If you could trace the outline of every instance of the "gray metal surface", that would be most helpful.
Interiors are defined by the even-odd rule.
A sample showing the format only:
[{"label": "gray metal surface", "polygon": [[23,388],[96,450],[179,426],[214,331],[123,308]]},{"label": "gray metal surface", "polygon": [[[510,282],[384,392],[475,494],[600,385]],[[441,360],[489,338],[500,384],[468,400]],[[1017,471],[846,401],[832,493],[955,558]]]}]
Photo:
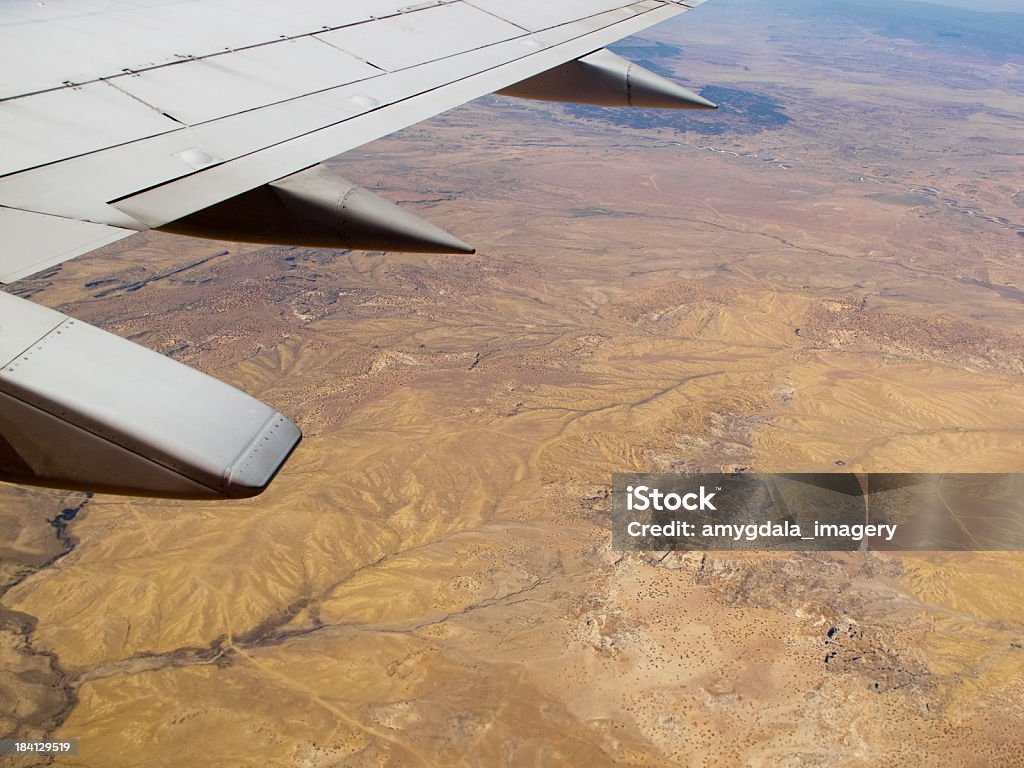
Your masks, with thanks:
[{"label": "gray metal surface", "polygon": [[184,62],[177,66],[155,68],[132,77],[116,78],[116,88],[172,117],[181,124],[194,126],[222,117],[278,103],[382,74],[381,70],[313,36],[260,46],[224,55]]},{"label": "gray metal surface", "polygon": [[0,372],[4,369],[33,345],[63,323],[67,318],[60,313],[27,301],[12,302],[5,298],[0,298]]},{"label": "gray metal surface", "polygon": [[351,26],[317,35],[324,42],[346,51],[389,72],[393,72],[492,45],[521,36],[523,29],[461,1],[447,4],[426,7],[414,13],[403,14],[370,23]]},{"label": "gray metal surface", "polygon": [[181,128],[181,124],[155,110],[143,107],[138,101],[109,84],[100,82],[69,89],[45,92],[31,97],[0,102],[0,114],[3,120],[3,141],[0,145],[0,176],[8,174]]},{"label": "gray metal surface", "polygon": [[81,254],[131,235],[135,231],[85,221],[0,207],[0,242],[12,243],[10,251],[0,251],[0,283],[8,283],[29,276],[49,267]]},{"label": "gray metal surface", "polygon": [[546,29],[628,5],[620,0],[560,0],[556,3],[549,0],[518,0],[511,2],[504,0],[472,0],[474,6],[507,20],[523,29],[534,32]]},{"label": "gray metal surface", "polygon": [[215,55],[273,41],[387,16],[410,4],[405,0],[291,0],[287,4],[269,0],[129,0],[121,3],[104,0],[5,0],[0,11],[0,99],[60,87],[67,83],[79,84],[155,67]]},{"label": "gray metal surface", "polygon": [[125,493],[130,495],[203,499],[220,497],[212,489],[141,455],[74,425],[46,411],[32,406],[0,390],[0,481],[93,492]]},{"label": "gray metal surface", "polygon": [[299,0],[284,5],[266,0],[143,0],[113,4],[91,0],[54,0],[43,5],[18,0],[0,5],[0,211],[12,209],[90,223],[83,228],[63,227],[58,250],[41,244],[53,218],[25,219],[0,240],[0,282],[8,282],[89,250],[116,237],[116,230],[97,235],[94,225],[139,230],[159,226],[265,184],[482,95],[523,80],[687,10],[684,4],[662,0],[582,0],[505,2],[450,0],[404,8],[394,2]]},{"label": "gray metal surface", "polygon": [[[295,425],[268,406],[238,390],[175,361],[89,325],[10,295],[0,292],[0,328],[18,328],[0,350],[9,358],[0,371],[0,480],[120,493],[186,497],[245,497],[262,491],[301,437]],[[20,345],[24,348],[10,357],[9,352]]]}]

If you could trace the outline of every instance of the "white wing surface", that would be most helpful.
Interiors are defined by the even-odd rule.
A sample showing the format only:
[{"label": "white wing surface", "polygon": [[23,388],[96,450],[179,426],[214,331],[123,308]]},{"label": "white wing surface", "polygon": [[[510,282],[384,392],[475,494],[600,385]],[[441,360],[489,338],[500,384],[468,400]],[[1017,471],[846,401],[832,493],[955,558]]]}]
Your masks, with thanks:
[{"label": "white wing surface", "polygon": [[10,282],[137,231],[157,227],[283,177],[480,96],[513,85],[685,11],[700,2],[667,0],[442,0],[411,5],[391,0],[178,0],[8,0],[0,8],[0,282]]}]

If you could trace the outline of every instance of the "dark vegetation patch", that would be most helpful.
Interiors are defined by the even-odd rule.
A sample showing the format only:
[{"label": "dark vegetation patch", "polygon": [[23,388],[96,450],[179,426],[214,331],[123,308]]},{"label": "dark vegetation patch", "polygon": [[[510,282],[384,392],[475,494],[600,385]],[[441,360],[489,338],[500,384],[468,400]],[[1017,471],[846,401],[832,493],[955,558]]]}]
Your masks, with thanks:
[{"label": "dark vegetation patch", "polygon": [[780,128],[790,122],[780,103],[771,97],[751,91],[721,86],[707,86],[700,91],[700,95],[718,104],[720,109],[713,111],[635,109],[631,108],[610,108],[571,104],[565,108],[575,117],[623,127],[645,130],[660,128],[672,129],[679,133],[694,132],[702,135],[749,134]]}]

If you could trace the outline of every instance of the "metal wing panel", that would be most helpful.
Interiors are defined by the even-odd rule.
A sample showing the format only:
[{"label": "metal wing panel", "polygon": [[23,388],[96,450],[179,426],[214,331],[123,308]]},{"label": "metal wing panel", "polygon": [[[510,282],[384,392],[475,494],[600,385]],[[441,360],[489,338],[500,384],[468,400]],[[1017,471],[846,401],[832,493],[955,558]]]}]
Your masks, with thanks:
[{"label": "metal wing panel", "polygon": [[[151,67],[184,61],[194,57],[224,52],[231,42],[244,40],[232,32],[239,24],[223,24],[223,31],[217,24],[199,23],[185,17],[192,3],[181,3],[177,18],[169,17],[166,8],[132,8],[73,14],[18,26],[0,27],[0,62],[4,69],[0,98],[7,98],[72,84],[83,84]],[[38,50],[50,50],[51,56],[40,57]],[[272,37],[252,42],[265,42]],[[30,68],[23,64],[32,61]]]},{"label": "metal wing panel", "polygon": [[105,83],[93,83],[82,87],[65,89],[38,94],[28,98],[0,102],[0,176],[178,129],[181,125]]},{"label": "metal wing panel", "polygon": [[322,40],[390,72],[491,45],[523,35],[522,29],[466,4],[460,2],[425,9],[380,20],[370,24],[362,24],[316,35]]},{"label": "metal wing panel", "polygon": [[470,0],[473,5],[498,17],[503,18],[528,31],[534,32],[632,4],[623,0],[560,0],[556,3],[549,0],[517,0],[513,3],[503,0]]},{"label": "metal wing panel", "polygon": [[392,15],[409,3],[399,0],[291,0],[287,5],[269,0],[154,0],[112,3],[99,0],[49,0],[45,3],[6,1],[0,11],[0,99],[101,79],[207,56]]},{"label": "metal wing panel", "polygon": [[154,494],[189,498],[250,496],[263,490],[300,438],[297,427],[267,405],[227,385],[164,356],[86,324],[8,294],[0,293],[0,325],[13,327],[20,352],[8,360],[7,340],[0,342],[0,433],[0,480],[134,494]]},{"label": "metal wing panel", "polygon": [[[173,459],[184,462],[192,457],[179,446],[201,446],[207,459],[209,474],[216,474],[220,468],[231,464],[238,454],[238,440],[229,430],[212,431],[208,422],[191,417],[199,406],[211,407],[211,391],[228,393],[228,386],[182,365],[167,357],[139,347],[127,347],[124,340],[84,323],[70,320],[61,327],[61,333],[52,333],[39,343],[42,349],[32,348],[0,372],[0,381],[29,391],[39,400],[62,403],[69,411],[85,414],[94,422],[122,425],[128,433],[146,426],[145,442]],[[219,416],[225,424],[264,423],[273,411],[260,401],[246,397],[226,397],[219,404]],[[90,371],[89,375],[69,377],[67,371]],[[115,399],[108,396],[110,391],[120,391],[121,397]]]},{"label": "metal wing panel", "polygon": [[328,45],[314,37],[305,37],[256,47],[241,51],[154,69],[137,75],[112,81],[119,88],[155,109],[172,116],[180,122],[192,126],[218,118],[270,105],[381,74],[381,70],[343,51]]},{"label": "metal wing panel", "polygon": [[[0,179],[0,205],[49,215],[141,230],[147,226],[107,204],[107,200],[117,198],[130,189],[140,189],[184,176],[196,170],[196,164],[187,162],[190,150],[206,151],[214,163],[219,160],[202,147],[201,141],[190,129],[182,127],[178,131],[36,168]],[[6,235],[0,243],[0,266],[5,265],[10,252],[17,246]]]},{"label": "metal wing panel", "polygon": [[[142,65],[149,52],[139,36],[131,34],[116,18],[108,17],[106,24],[100,25],[98,17],[92,16],[93,35],[85,36],[76,30],[79,15],[58,15],[17,23],[11,22],[9,9],[5,9],[0,27],[0,100],[69,85],[96,81],[100,76],[118,74],[125,68]],[[46,51],[51,55],[39,56],[40,50]],[[43,12],[49,8],[49,4],[39,8]],[[19,3],[17,7],[37,4]]]},{"label": "metal wing panel", "polygon": [[0,371],[23,354],[36,342],[65,322],[66,317],[49,309],[30,302],[26,301],[17,304],[19,312],[5,311],[0,304]]},{"label": "metal wing panel", "polygon": [[4,249],[0,263],[0,283],[9,283],[133,234],[133,230],[125,230],[99,224],[50,216],[13,209],[0,207],[0,229],[3,233]]}]

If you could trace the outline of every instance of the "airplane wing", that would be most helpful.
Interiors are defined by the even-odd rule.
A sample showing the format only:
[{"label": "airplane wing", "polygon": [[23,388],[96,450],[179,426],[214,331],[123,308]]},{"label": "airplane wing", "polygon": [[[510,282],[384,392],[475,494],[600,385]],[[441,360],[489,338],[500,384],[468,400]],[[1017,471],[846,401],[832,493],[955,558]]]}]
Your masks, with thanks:
[{"label": "airplane wing", "polygon": [[[317,165],[322,161],[488,93],[625,106],[713,108],[711,103],[602,49],[606,45],[700,5],[704,0],[440,0],[410,5],[401,0],[7,0],[0,9],[0,283],[9,283],[131,234],[151,228],[224,239],[389,250],[467,251],[469,246]],[[203,399],[185,398],[174,422],[148,417],[167,407],[168,400],[136,394],[138,412],[107,413],[125,371],[154,371],[139,387],[174,380],[165,366],[140,353],[117,355],[91,395],[50,386],[53,371],[39,362],[75,338],[78,351],[125,349],[81,323],[0,293],[0,425],[0,479],[141,494],[194,495],[196,482],[211,495],[244,495],[262,490],[298,439],[298,429],[274,411],[265,412],[242,398],[226,409],[229,420],[192,412]],[[172,472],[188,479],[180,492],[122,472],[109,477],[94,463],[67,470],[68,456],[56,457],[51,442],[69,446],[67,422],[87,445],[96,440],[148,461],[146,472]],[[264,437],[275,449],[240,486],[230,479],[232,469]],[[173,423],[214,422],[217,436],[234,434],[234,442],[198,459],[211,437],[199,429],[176,435]],[[184,391],[212,386],[189,373]],[[58,420],[45,430],[32,427],[43,417]],[[211,402],[231,401],[225,387]]]}]

